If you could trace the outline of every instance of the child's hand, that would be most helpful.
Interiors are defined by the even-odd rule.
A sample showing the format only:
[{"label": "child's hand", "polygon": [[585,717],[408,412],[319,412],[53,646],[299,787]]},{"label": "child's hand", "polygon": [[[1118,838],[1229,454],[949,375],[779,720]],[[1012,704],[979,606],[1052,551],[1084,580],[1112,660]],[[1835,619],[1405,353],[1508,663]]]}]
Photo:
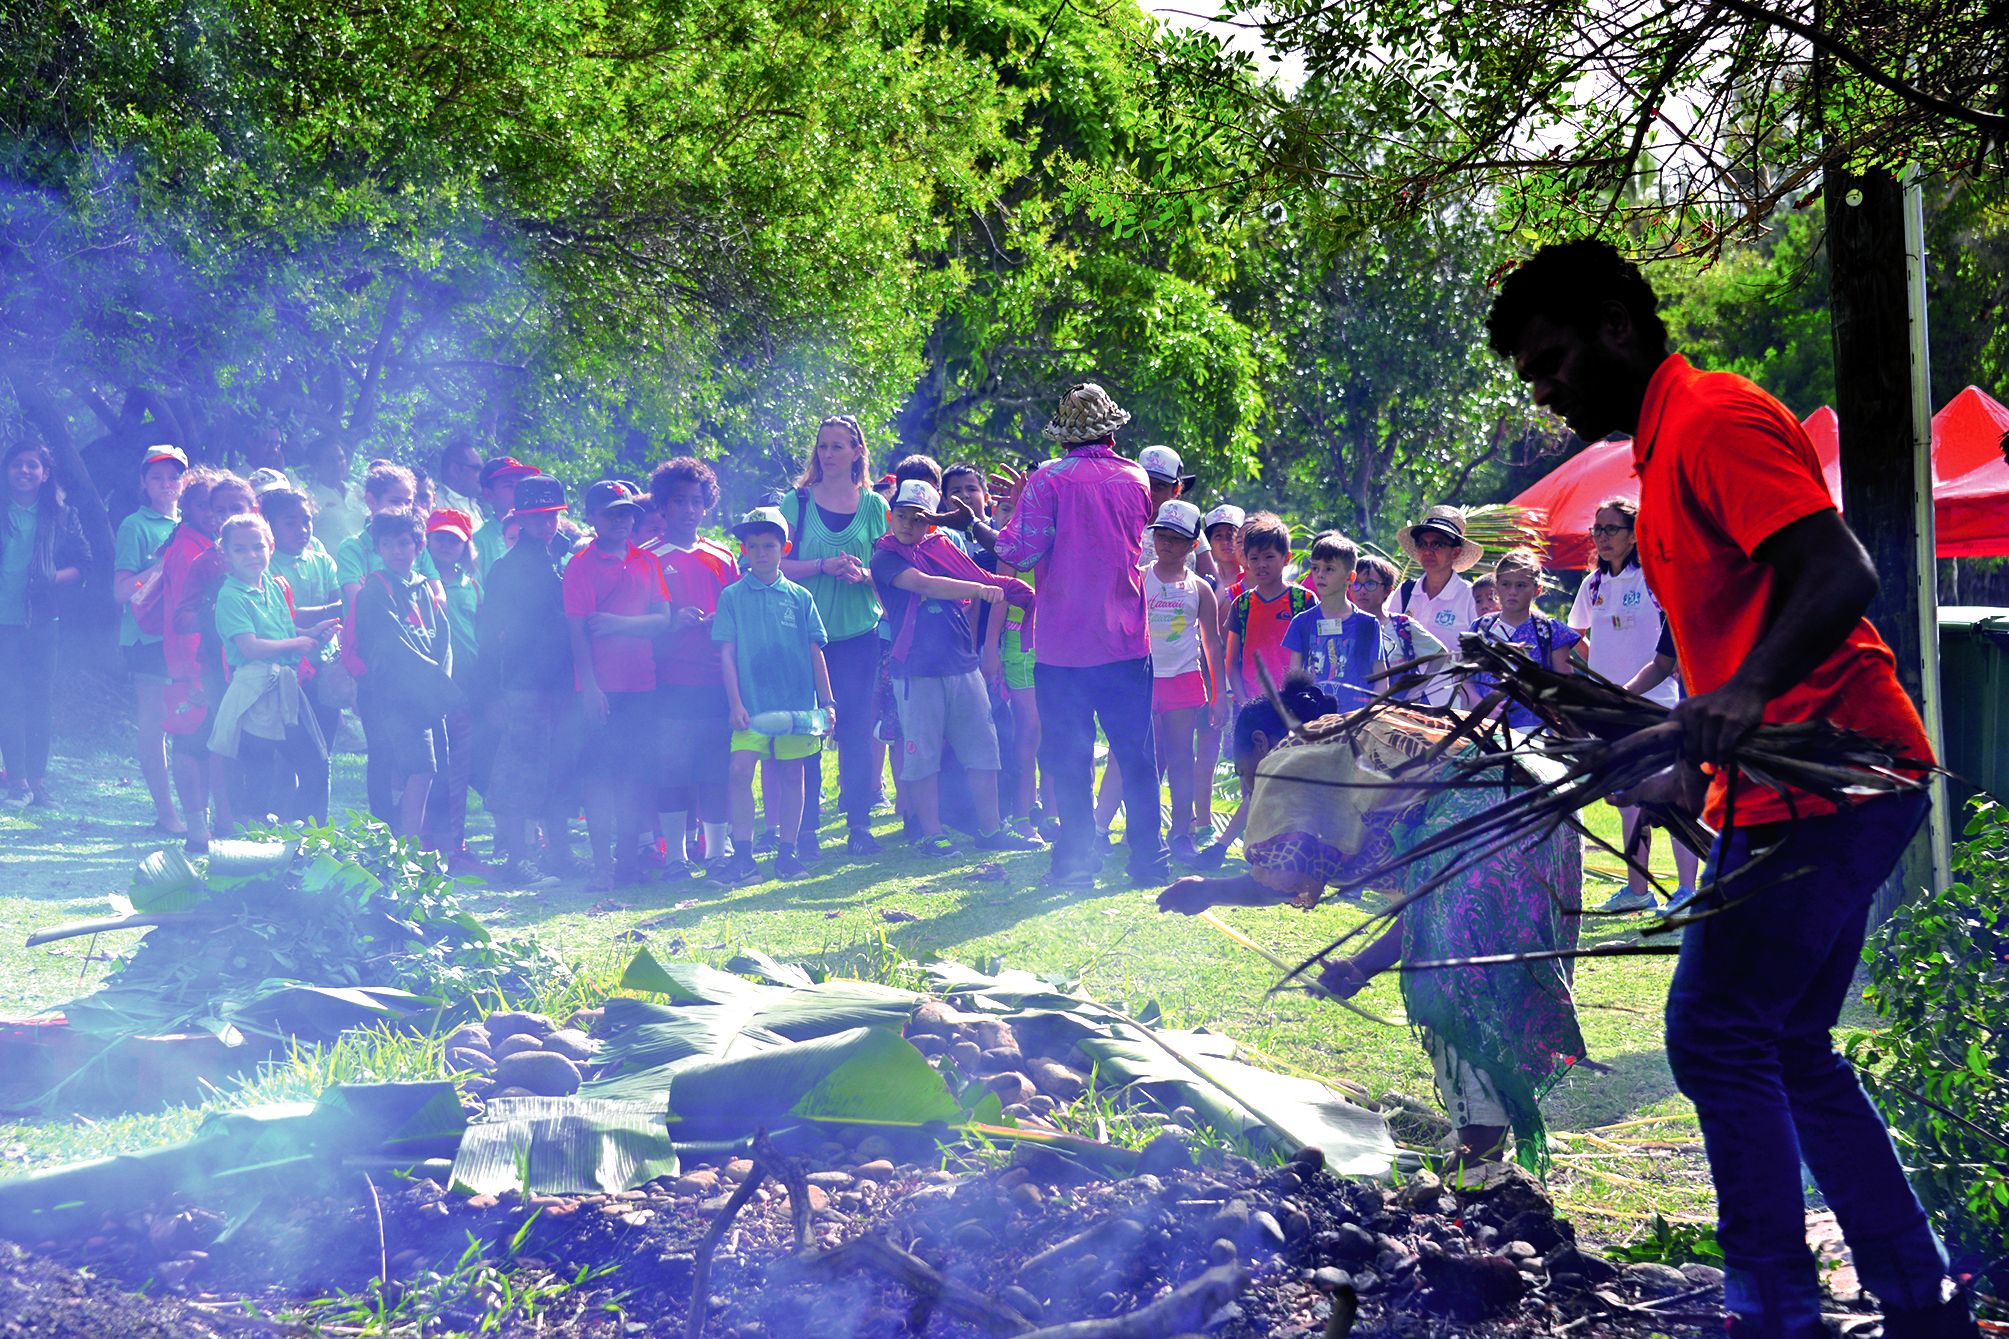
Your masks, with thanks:
[{"label": "child's hand", "polygon": [[609,717],[610,704],[605,692],[596,685],[582,689],[582,706],[589,724],[604,725]]},{"label": "child's hand", "polygon": [[750,728],[750,716],[744,705],[734,704],[729,709],[729,724],[733,730],[745,730]]},{"label": "child's hand", "polygon": [[308,635],[321,645],[325,645],[335,634],[340,626],[340,619],[325,619],[313,625],[308,631]]},{"label": "child's hand", "polygon": [[1207,716],[1210,729],[1219,730],[1223,728],[1226,717],[1226,701],[1218,695],[1209,702],[1207,710]]},{"label": "child's hand", "polygon": [[693,607],[687,605],[674,608],[671,617],[673,631],[681,633],[702,625],[706,616]]},{"label": "child's hand", "polygon": [[999,587],[986,584],[981,584],[975,597],[979,602],[990,605],[998,605],[1004,601],[1004,591]]}]

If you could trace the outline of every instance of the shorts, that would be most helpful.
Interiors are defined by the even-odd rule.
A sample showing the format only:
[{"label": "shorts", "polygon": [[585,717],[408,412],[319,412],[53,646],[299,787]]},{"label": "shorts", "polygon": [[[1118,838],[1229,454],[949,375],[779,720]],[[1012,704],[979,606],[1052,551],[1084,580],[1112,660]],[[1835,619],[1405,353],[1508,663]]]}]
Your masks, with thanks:
[{"label": "shorts", "polygon": [[1153,683],[1152,709],[1155,714],[1207,706],[1208,694],[1205,673],[1196,669],[1181,674],[1154,678]]},{"label": "shorts", "polygon": [[960,675],[895,678],[894,691],[900,714],[902,745],[900,777],[907,781],[923,780],[940,773],[944,745],[952,747],[966,771],[997,771],[1000,767],[1000,756],[987,688],[980,672],[972,671]]},{"label": "shorts", "polygon": [[727,785],[733,733],[729,726],[729,708],[723,684],[660,685],[656,691],[663,760],[661,783],[666,788],[688,787],[719,788]]},{"label": "shorts", "polygon": [[750,729],[731,731],[730,742],[731,753],[748,752],[763,758],[783,761],[800,760],[820,754],[824,742],[822,737],[797,735],[768,736]]},{"label": "shorts", "polygon": [[1008,626],[1002,636],[1000,646],[1000,656],[1007,688],[1016,691],[1030,690],[1033,684],[1034,652],[1023,647],[1021,633],[1015,628]]},{"label": "shorts", "polygon": [[414,776],[435,776],[441,771],[439,762],[445,735],[444,722],[420,720],[409,713],[391,708],[360,712],[369,757],[389,768],[389,773],[397,783]]},{"label": "shorts", "polygon": [[166,684],[170,679],[165,660],[164,642],[157,640],[124,645],[120,650],[127,670],[133,678],[151,684]]},{"label": "shorts", "polygon": [[659,770],[660,729],[655,711],[656,699],[653,691],[607,691],[608,712],[605,724],[584,720],[581,757],[585,777],[619,783],[646,784]]}]

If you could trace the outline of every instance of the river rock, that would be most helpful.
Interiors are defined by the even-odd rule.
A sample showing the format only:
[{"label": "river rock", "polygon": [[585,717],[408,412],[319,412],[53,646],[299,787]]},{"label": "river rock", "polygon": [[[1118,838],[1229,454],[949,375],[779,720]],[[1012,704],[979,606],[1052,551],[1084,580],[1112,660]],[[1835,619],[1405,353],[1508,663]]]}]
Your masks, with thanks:
[{"label": "river rock", "polygon": [[1721,1268],[1697,1262],[1681,1265],[1679,1270],[1692,1287],[1722,1287],[1724,1282],[1724,1272]]},{"label": "river rock", "polygon": [[485,1051],[466,1046],[454,1046],[446,1050],[445,1063],[450,1073],[478,1073],[493,1070],[496,1063],[495,1059]]},{"label": "river rock", "polygon": [[1471,1323],[1514,1306],[1527,1291],[1530,1283],[1513,1261],[1500,1256],[1457,1256],[1435,1251],[1421,1259],[1421,1271],[1437,1303],[1455,1319]]},{"label": "river rock", "polygon": [[1695,1285],[1690,1282],[1680,1269],[1658,1262],[1638,1262],[1626,1266],[1622,1272],[1622,1280],[1636,1288],[1644,1298],[1664,1297],[1691,1290]]},{"label": "river rock", "polygon": [[518,1033],[526,1033],[542,1039],[556,1029],[551,1019],[540,1013],[512,1011],[500,1011],[490,1015],[485,1024],[492,1037],[504,1037]]},{"label": "river rock", "polygon": [[1139,1175],[1165,1176],[1172,1173],[1192,1169],[1194,1163],[1187,1141],[1180,1135],[1165,1133],[1151,1140],[1139,1154],[1136,1170]]},{"label": "river rock", "polygon": [[579,1069],[564,1056],[544,1051],[522,1051],[498,1061],[496,1076],[501,1084],[523,1088],[536,1095],[549,1096],[568,1096],[576,1092],[582,1083]]},{"label": "river rock", "polygon": [[907,1029],[911,1033],[935,1035],[945,1035],[954,1032],[963,1015],[944,1001],[933,999],[923,1000],[916,1008]]},{"label": "river rock", "polygon": [[1020,1050],[1018,1040],[1010,1024],[1002,1020],[986,1018],[974,1024],[973,1029],[976,1041],[985,1050],[999,1049]]},{"label": "river rock", "polygon": [[585,1032],[569,1028],[561,1028],[553,1031],[545,1040],[542,1048],[564,1056],[576,1063],[583,1063],[592,1059],[594,1048],[592,1041]]},{"label": "river rock", "polygon": [[1006,1072],[993,1075],[986,1082],[987,1088],[998,1096],[1003,1104],[1008,1107],[1026,1103],[1035,1093],[1034,1083],[1025,1075],[1017,1072]]},{"label": "river rock", "polygon": [[883,1158],[861,1163],[853,1169],[853,1173],[858,1180],[876,1183],[883,1183],[891,1180],[896,1170],[894,1164],[889,1160]]},{"label": "river rock", "polygon": [[974,1074],[980,1070],[982,1062],[982,1049],[972,1040],[957,1040],[951,1045],[950,1055],[957,1067],[966,1074]]},{"label": "river rock", "polygon": [[1021,1070],[1025,1064],[1025,1056],[1014,1047],[986,1049],[981,1053],[979,1067],[983,1072],[990,1073]]},{"label": "river rock", "polygon": [[496,1043],[491,1052],[498,1061],[521,1052],[544,1050],[542,1036],[520,1032],[506,1035]]},{"label": "river rock", "polygon": [[449,1050],[459,1047],[471,1048],[485,1053],[490,1052],[493,1044],[490,1033],[485,1026],[479,1023],[468,1023],[456,1028],[445,1037],[443,1045]]},{"label": "river rock", "polygon": [[907,1037],[908,1042],[925,1056],[932,1058],[947,1054],[949,1050],[949,1043],[944,1037],[930,1033],[915,1033]]},{"label": "river rock", "polygon": [[1061,1103],[1070,1103],[1079,1099],[1087,1090],[1087,1079],[1085,1075],[1059,1062],[1050,1060],[1034,1060],[1029,1067],[1029,1075],[1039,1091],[1051,1096]]},{"label": "river rock", "polygon": [[1331,1234],[1335,1239],[1332,1245],[1333,1253],[1343,1261],[1355,1264],[1373,1259],[1378,1248],[1374,1234],[1357,1224],[1347,1223],[1341,1225]]}]

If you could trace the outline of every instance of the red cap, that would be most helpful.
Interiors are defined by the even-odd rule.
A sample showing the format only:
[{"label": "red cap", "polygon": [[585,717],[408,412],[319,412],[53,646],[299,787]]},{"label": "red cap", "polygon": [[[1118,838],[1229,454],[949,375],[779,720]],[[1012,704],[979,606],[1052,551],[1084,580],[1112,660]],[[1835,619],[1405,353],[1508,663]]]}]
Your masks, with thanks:
[{"label": "red cap", "polygon": [[506,477],[527,477],[542,473],[537,467],[525,464],[513,457],[502,456],[489,459],[481,468],[479,476],[479,485],[485,488]]},{"label": "red cap", "polygon": [[464,542],[471,542],[473,522],[466,512],[455,509],[441,508],[433,511],[428,518],[427,533],[446,533],[459,538]]}]

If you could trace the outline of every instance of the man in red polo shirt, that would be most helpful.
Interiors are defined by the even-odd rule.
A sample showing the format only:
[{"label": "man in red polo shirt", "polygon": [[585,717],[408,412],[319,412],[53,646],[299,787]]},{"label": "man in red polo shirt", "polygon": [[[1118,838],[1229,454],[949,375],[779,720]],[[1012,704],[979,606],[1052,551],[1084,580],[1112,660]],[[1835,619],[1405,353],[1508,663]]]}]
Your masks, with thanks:
[{"label": "man in red polo shirt", "polygon": [[[1758,723],[1822,719],[1882,741],[1898,758],[1928,763],[1931,752],[1916,710],[1896,680],[1891,652],[1863,615],[1878,586],[1872,563],[1833,507],[1806,431],[1775,399],[1741,376],[1702,372],[1668,349],[1654,294],[1635,266],[1604,242],[1581,241],[1544,248],[1503,282],[1488,321],[1490,347],[1512,361],[1536,403],[1552,409],[1586,442],[1630,433],[1642,489],[1636,536],[1646,579],[1661,598],[1691,696],[1675,709],[1688,765],[1720,763]],[[1679,1085],[1694,1102],[1716,1186],[1732,1335],[1798,1339],[1824,1335],[1817,1270],[1805,1243],[1802,1160],[1838,1217],[1863,1282],[1885,1305],[1890,1339],[1976,1334],[1963,1297],[1947,1297],[1946,1256],[1901,1168],[1884,1122],[1829,1038],[1862,950],[1869,904],[1925,816],[1923,792],[1835,806],[1805,794],[1779,795],[1721,766],[1710,782],[1703,817],[1720,832],[1709,862],[1722,910],[1686,929],[1666,1011],[1668,1057]],[[1735,877],[1762,853],[1762,873]]]}]

